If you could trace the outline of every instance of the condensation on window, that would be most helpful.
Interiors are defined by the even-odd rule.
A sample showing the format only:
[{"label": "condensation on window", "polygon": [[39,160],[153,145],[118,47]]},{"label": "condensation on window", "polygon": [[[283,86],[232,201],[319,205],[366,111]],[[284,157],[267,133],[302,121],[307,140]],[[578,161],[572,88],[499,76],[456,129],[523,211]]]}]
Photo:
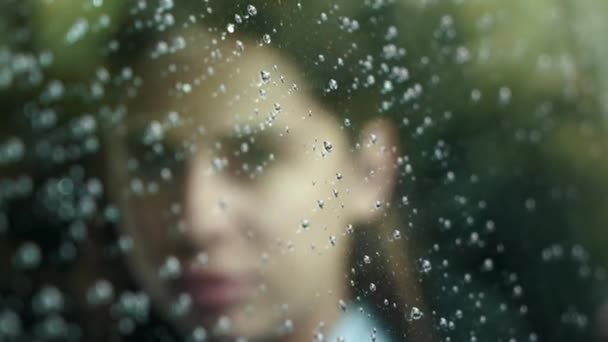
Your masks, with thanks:
[{"label": "condensation on window", "polygon": [[23,1],[8,0],[0,5],[0,212],[0,341],[605,341],[608,337],[607,233],[608,176],[608,66],[605,61],[606,4],[588,0],[575,2],[474,0],[198,1],[150,0]]}]

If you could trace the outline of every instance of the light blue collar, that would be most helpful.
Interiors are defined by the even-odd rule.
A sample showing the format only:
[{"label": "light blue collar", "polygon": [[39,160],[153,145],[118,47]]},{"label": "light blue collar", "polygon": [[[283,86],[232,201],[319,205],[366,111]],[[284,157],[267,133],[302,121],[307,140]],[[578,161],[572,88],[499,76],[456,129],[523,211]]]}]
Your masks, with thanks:
[{"label": "light blue collar", "polygon": [[329,342],[337,342],[341,341],[348,342],[391,342],[389,335],[384,331],[385,327],[380,323],[378,319],[374,319],[374,313],[364,306],[350,305],[342,314],[331,332],[324,341]]}]

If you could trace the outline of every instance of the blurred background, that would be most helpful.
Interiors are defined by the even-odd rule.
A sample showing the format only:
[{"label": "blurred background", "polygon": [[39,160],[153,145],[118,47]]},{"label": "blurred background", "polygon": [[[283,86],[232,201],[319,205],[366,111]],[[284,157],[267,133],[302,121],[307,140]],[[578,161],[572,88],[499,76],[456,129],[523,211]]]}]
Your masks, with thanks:
[{"label": "blurred background", "polygon": [[[0,340],[80,340],[100,323],[94,317],[111,315],[113,340],[129,340],[130,333],[115,309],[130,298],[138,303],[128,318],[138,326],[147,326],[154,341],[170,335],[154,318],[146,301],[129,297],[135,287],[125,274],[120,256],[127,243],[111,229],[117,219],[117,208],[106,201],[98,165],[101,127],[120,121],[125,114],[125,100],[136,81],[132,74],[132,58],[156,43],[155,34],[186,25],[204,24],[220,37],[230,25],[257,40],[268,34],[272,44],[299,65],[321,99],[356,128],[366,114],[390,118],[398,128],[406,159],[399,175],[399,198],[405,214],[401,232],[414,242],[418,263],[423,266],[418,279],[431,312],[426,316],[441,341],[600,341],[608,339],[607,233],[608,211],[608,85],[607,2],[589,0],[569,1],[482,0],[232,1],[4,0],[0,5],[0,274]],[[253,4],[258,13],[247,20],[234,17]],[[328,79],[353,86],[327,92]]]}]

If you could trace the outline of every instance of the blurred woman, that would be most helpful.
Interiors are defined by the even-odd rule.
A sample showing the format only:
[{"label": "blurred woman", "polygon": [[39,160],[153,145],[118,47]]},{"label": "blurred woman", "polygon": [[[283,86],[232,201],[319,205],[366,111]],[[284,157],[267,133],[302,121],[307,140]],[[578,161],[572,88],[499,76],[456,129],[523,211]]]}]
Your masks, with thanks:
[{"label": "blurred woman", "polygon": [[105,0],[89,2],[9,1],[1,15],[8,42],[0,50],[0,89],[5,113],[0,150],[0,229],[3,260],[0,284],[0,339],[45,340],[271,340],[429,340],[438,335],[444,341],[578,341],[602,338],[606,292],[606,181],[606,66],[596,32],[603,32],[602,6],[594,2],[516,1],[443,1],[393,0],[277,2],[261,1],[148,1]]},{"label": "blurred woman", "polygon": [[[155,48],[134,65],[136,88],[126,116],[105,135],[108,193],[120,212],[119,231],[133,241],[126,258],[138,282],[151,297],[154,306],[184,334],[193,338],[228,336],[262,341],[283,338],[292,341],[308,341],[312,338],[354,341],[373,339],[384,341],[406,337],[405,325],[425,315],[414,284],[405,280],[411,269],[396,221],[390,219],[395,205],[392,199],[398,165],[399,149],[395,127],[387,120],[371,119],[361,124],[358,141],[351,142],[345,130],[349,129],[311,95],[308,84],[294,65],[277,51],[245,39],[216,40],[200,29],[191,29],[160,40],[164,53]],[[422,323],[415,329],[420,338],[429,336]],[[327,92],[339,86],[330,82]]]}]

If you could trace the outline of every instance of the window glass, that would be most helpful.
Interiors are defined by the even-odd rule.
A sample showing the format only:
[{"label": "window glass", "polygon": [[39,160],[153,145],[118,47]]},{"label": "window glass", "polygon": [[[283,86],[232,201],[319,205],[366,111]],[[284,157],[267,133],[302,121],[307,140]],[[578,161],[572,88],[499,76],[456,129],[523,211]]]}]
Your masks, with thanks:
[{"label": "window glass", "polygon": [[5,0],[0,7],[0,256],[0,341],[602,341],[608,339],[607,233],[608,179],[608,71],[602,39],[608,6],[596,1],[401,0],[271,1],[85,0]]}]

